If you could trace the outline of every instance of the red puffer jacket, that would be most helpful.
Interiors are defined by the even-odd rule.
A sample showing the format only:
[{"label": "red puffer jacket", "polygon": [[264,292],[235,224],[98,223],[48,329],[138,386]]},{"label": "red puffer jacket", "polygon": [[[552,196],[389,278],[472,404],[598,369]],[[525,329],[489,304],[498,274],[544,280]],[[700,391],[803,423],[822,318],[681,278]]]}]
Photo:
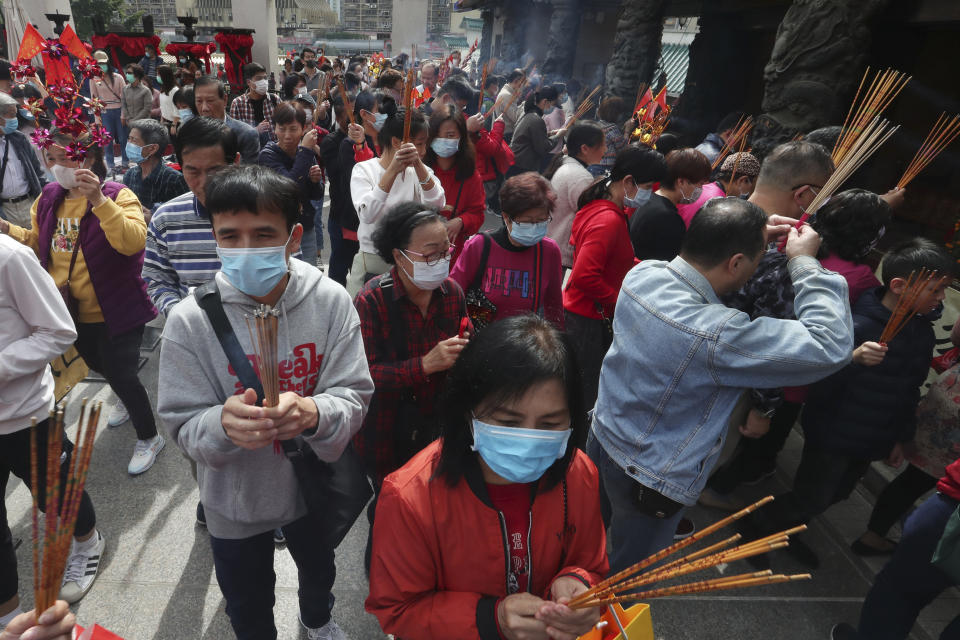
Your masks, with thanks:
[{"label": "red puffer jacket", "polygon": [[496,179],[498,171],[502,176],[514,163],[513,152],[503,139],[505,123],[501,120],[494,122],[492,129],[489,133],[484,128],[472,135],[477,154],[477,170],[483,182],[487,182]]},{"label": "red puffer jacket", "polygon": [[[384,632],[412,640],[500,640],[496,620],[496,601],[507,595],[507,569],[510,563],[509,548],[498,512],[491,505],[478,464],[469,465],[464,477],[452,488],[443,477],[434,477],[439,462],[440,442],[436,440],[384,481],[376,511],[373,553],[366,610],[377,617]],[[604,529],[600,513],[597,469],[579,449],[570,463],[564,482],[534,496],[531,510],[529,591],[546,598],[553,582],[562,575],[572,575],[593,585],[608,572]]]}]

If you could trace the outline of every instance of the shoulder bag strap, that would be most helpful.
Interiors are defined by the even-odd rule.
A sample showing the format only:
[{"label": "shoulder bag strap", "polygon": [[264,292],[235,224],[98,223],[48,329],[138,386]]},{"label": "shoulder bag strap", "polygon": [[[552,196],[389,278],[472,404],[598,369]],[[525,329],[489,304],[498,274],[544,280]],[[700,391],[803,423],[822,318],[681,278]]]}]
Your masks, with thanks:
[{"label": "shoulder bag strap", "polygon": [[451,218],[456,217],[458,211],[458,207],[459,201],[461,196],[465,181],[461,181],[459,187],[453,210],[451,214]]},{"label": "shoulder bag strap", "polygon": [[73,270],[77,259],[78,253],[81,243],[81,237],[78,225],[78,232],[76,241],[73,249],[66,282],[66,286],[69,287],[72,275]]},{"label": "shoulder bag strap", "polygon": [[264,393],[262,385],[243,349],[226,315],[218,287],[214,279],[200,286],[193,292],[199,307],[205,311],[223,351],[234,370],[237,377],[245,388],[251,388],[256,391],[258,404],[262,404],[264,397]]},{"label": "shoulder bag strap", "polygon": [[482,281],[489,255],[491,239],[488,233],[485,232],[480,234],[482,236],[484,244],[480,261],[470,286],[470,289],[482,290]]},{"label": "shoulder bag strap", "polygon": [[6,169],[7,171],[8,162],[9,148],[11,143],[8,135],[4,136],[5,140],[5,143],[2,161],[2,166],[0,166],[0,190],[2,190],[3,181],[5,177]]},{"label": "shoulder bag strap", "polygon": [[389,334],[395,350],[398,361],[404,361],[410,358],[405,341],[404,343],[405,325],[399,305],[394,298],[393,288],[397,285],[388,273],[381,277],[379,285],[381,294],[388,314],[390,325]]},{"label": "shoulder bag strap", "polygon": [[533,282],[534,286],[533,307],[533,313],[538,314],[541,306],[541,295],[540,295],[542,279],[542,241],[536,245],[535,262]]}]

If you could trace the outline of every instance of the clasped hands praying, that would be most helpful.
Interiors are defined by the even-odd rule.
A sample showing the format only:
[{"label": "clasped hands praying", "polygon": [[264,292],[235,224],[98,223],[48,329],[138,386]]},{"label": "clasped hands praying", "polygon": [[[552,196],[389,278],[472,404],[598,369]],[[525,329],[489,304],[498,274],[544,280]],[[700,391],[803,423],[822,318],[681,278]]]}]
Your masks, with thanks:
[{"label": "clasped hands praying", "polygon": [[597,607],[573,610],[566,606],[573,598],[587,590],[587,586],[575,577],[562,576],[554,581],[550,591],[551,601],[545,600],[528,593],[520,593],[508,596],[498,603],[496,615],[501,634],[509,640],[574,640],[588,631],[600,620],[602,609]]}]

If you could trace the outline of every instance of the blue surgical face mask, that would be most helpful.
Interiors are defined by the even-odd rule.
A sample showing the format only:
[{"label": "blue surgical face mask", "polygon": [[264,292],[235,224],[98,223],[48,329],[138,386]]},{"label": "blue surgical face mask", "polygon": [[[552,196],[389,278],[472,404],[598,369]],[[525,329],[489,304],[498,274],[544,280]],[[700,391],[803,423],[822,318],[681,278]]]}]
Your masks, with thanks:
[{"label": "blue surgical face mask", "polygon": [[510,236],[516,242],[524,246],[533,246],[541,242],[546,235],[548,230],[548,221],[533,223],[525,223],[513,221],[511,225]]},{"label": "blue surgical face mask", "polygon": [[6,119],[4,121],[3,132],[6,136],[6,134],[10,134],[18,130],[18,120],[15,116],[14,118]]},{"label": "blue surgical face mask", "polygon": [[556,430],[532,429],[491,425],[474,418],[472,422],[474,443],[472,449],[477,452],[495,474],[513,483],[529,483],[538,480],[556,460],[564,456],[572,429]]},{"label": "blue surgical face mask", "polygon": [[190,108],[186,108],[178,110],[178,114],[180,119],[180,124],[184,124],[195,116]]},{"label": "blue surgical face mask", "polygon": [[134,74],[130,73],[126,73],[125,76],[128,83],[132,83],[136,80]]},{"label": "blue surgical face mask", "polygon": [[387,120],[389,114],[383,113],[377,113],[373,114],[375,119],[372,126],[377,132],[381,131]]},{"label": "blue surgical face mask", "polygon": [[217,248],[217,253],[221,261],[221,271],[231,284],[245,294],[252,297],[261,297],[272,291],[288,271],[286,251],[289,240],[283,245],[272,247],[248,248]]},{"label": "blue surgical face mask", "polygon": [[652,194],[652,190],[639,188],[633,197],[624,196],[624,206],[626,207],[639,208],[645,205],[649,200]]},{"label": "blue surgical face mask", "polygon": [[137,164],[142,163],[145,159],[142,153],[143,147],[137,145],[130,141],[128,141],[125,146],[125,150],[128,160]]},{"label": "blue surgical face mask", "polygon": [[436,138],[431,143],[431,149],[436,153],[438,157],[445,158],[450,158],[458,153],[460,138]]}]

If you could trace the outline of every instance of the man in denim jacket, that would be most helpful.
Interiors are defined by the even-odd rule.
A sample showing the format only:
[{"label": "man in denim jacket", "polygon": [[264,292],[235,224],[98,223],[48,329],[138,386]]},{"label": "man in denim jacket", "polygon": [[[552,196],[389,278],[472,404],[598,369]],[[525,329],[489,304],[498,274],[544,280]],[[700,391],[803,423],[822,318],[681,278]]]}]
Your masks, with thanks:
[{"label": "man in denim jacket", "polygon": [[616,307],[613,344],[604,360],[597,403],[587,451],[599,468],[611,509],[611,572],[620,570],[669,545],[684,508],[694,504],[720,454],[732,410],[746,389],[809,384],[836,371],[851,359],[853,330],[845,278],[823,269],[815,258],[821,239],[809,226],[790,230],[786,247],[788,267],[795,288],[797,320],[756,318],[721,304],[720,296],[738,290],[753,274],[767,244],[786,231],[790,219],[766,215],[757,205],[735,198],[714,199],[700,211],[687,231],[680,256],[670,262],[646,261],[633,268],[626,277]]}]

